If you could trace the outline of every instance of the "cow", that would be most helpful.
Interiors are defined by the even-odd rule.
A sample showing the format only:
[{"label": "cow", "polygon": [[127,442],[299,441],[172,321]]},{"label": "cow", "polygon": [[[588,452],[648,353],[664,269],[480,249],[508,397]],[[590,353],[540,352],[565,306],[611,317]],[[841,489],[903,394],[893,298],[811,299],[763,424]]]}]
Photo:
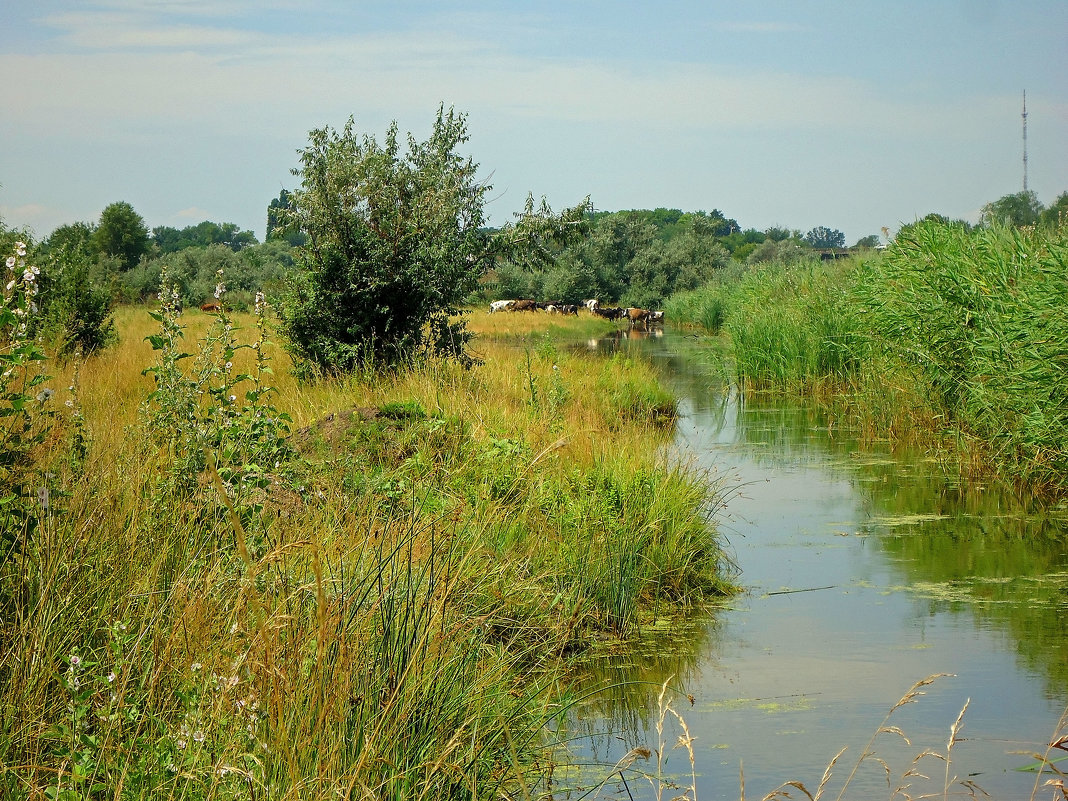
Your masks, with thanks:
[{"label": "cow", "polygon": [[599,307],[599,301],[595,298],[590,299],[583,300],[583,305],[592,313]]},{"label": "cow", "polygon": [[592,310],[594,314],[603,318],[610,320],[620,319],[625,316],[625,310],[618,307],[602,307],[598,306]]},{"label": "cow", "polygon": [[558,308],[560,313],[566,315],[571,315],[578,316],[578,306],[573,304],[566,304]]},{"label": "cow", "polygon": [[645,323],[650,313],[648,310],[632,307],[625,308],[625,315],[629,322],[633,325],[637,323]]},{"label": "cow", "polygon": [[512,305],[517,302],[514,300],[499,300],[491,302],[489,312],[492,313],[504,311],[510,309]]},{"label": "cow", "polygon": [[662,324],[664,320],[664,311],[650,311],[646,320],[651,323],[657,323]]},{"label": "cow", "polygon": [[517,300],[507,309],[513,312],[524,311],[536,311],[538,307],[538,303],[536,301],[527,299],[520,299],[522,300]]},{"label": "cow", "polygon": [[200,307],[202,312],[217,313],[222,311],[222,304],[216,300],[211,302],[206,302]]}]

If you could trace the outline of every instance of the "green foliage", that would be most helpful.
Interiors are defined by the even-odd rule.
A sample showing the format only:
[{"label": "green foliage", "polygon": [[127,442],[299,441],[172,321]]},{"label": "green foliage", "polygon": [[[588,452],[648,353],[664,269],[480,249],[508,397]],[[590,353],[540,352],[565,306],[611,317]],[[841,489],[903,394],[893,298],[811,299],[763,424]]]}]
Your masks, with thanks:
[{"label": "green foliage", "polygon": [[286,218],[310,238],[300,253],[305,272],[292,284],[280,307],[283,332],[298,367],[329,372],[349,372],[364,364],[393,364],[432,353],[463,357],[468,336],[461,321],[454,321],[465,298],[474,290],[487,263],[487,246],[482,230],[484,198],[489,187],[476,181],[477,165],[456,150],[468,140],[465,116],[441,107],[429,139],[422,143],[409,135],[406,153],[402,151],[395,122],[380,145],[372,136],[358,136],[351,118],[341,132],[326,128],[311,131],[309,145],[300,153],[302,186],[290,196],[295,209]]},{"label": "green foliage", "polygon": [[1068,225],[1068,192],[1062,192],[1049,207],[1042,211],[1040,218],[1041,224],[1053,228]]},{"label": "green foliage", "polygon": [[[31,335],[31,327],[36,309],[38,268],[26,263],[27,244],[16,240],[10,254],[5,257],[4,284],[0,309],[0,569],[5,568],[10,558],[24,547],[25,542],[48,505],[48,487],[37,474],[32,456],[33,450],[45,440],[53,414],[49,402],[54,394],[53,390],[44,386],[49,377],[42,370],[45,354]],[[0,610],[7,599],[6,587],[0,585]]]},{"label": "green foliage", "polygon": [[963,439],[980,443],[985,463],[1024,484],[1063,493],[1068,472],[1068,395],[1062,376],[1068,364],[1068,317],[1062,312],[1068,291],[1068,227],[978,227],[931,215],[901,229],[887,251],[856,262],[752,267],[733,280],[672,297],[666,308],[671,318],[729,332],[738,380],[764,388],[802,391],[816,382],[830,380],[839,388],[862,388],[858,400],[871,420],[894,420],[895,409],[923,409]]},{"label": "green foliage", "polygon": [[1044,208],[1034,191],[1028,190],[1004,196],[984,206],[981,212],[981,224],[987,226],[1014,226],[1018,227],[1034,225],[1038,222]]},{"label": "green foliage", "polygon": [[106,256],[117,258],[122,271],[132,269],[149,250],[150,243],[148,230],[142,217],[134,211],[133,207],[128,202],[115,202],[104,209],[91,239],[96,251]]},{"label": "green foliage", "polygon": [[845,235],[840,231],[828,228],[824,226],[819,226],[812,229],[804,235],[804,240],[810,247],[823,249],[832,248],[845,248]]},{"label": "green foliage", "polygon": [[897,238],[882,260],[872,262],[857,284],[867,321],[884,350],[908,366],[937,399],[947,416],[991,445],[996,459],[1015,476],[1044,485],[1063,486],[1068,470],[1068,387],[1062,378],[1068,363],[1068,317],[1064,313],[1064,299],[1068,293],[1068,229],[985,227],[969,231],[960,225],[929,221],[915,225]]},{"label": "green foliage", "polygon": [[[181,363],[194,355],[181,349],[184,333],[176,288],[168,288],[164,277],[164,288],[160,294],[160,310],[151,314],[160,324],[160,332],[147,338],[159,356],[157,364],[143,371],[154,379],[155,387],[144,406],[145,426],[162,450],[166,469],[165,493],[181,498],[197,490],[201,475],[210,466],[217,472],[230,502],[241,510],[257,512],[256,504],[250,501],[256,491],[265,490],[280,470],[285,470],[291,453],[287,441],[291,417],[271,406],[269,397],[275,390],[268,382],[271,371],[267,357],[266,305],[262,294],[257,297],[256,310],[260,338],[250,344],[237,344],[234,325],[225,310],[217,315],[206,338],[201,343],[190,375]],[[252,350],[256,365],[252,373],[239,373],[234,366],[235,355],[241,350]],[[215,297],[223,302],[225,290],[220,272]]]},{"label": "green foliage", "polygon": [[122,287],[130,299],[143,300],[159,295],[161,275],[166,273],[168,282],[177,289],[181,306],[197,306],[212,300],[218,271],[224,272],[228,289],[228,301],[233,309],[242,310],[252,308],[256,292],[263,291],[274,296],[280,294],[284,281],[294,273],[294,252],[284,241],[274,241],[243,248],[236,252],[231,248],[220,244],[203,247],[191,247],[142,263],[121,276]]},{"label": "green foliage", "polygon": [[303,246],[306,242],[306,237],[292,221],[287,222],[287,217],[293,210],[291,195],[284,187],[277,198],[273,199],[269,205],[267,213],[267,228],[266,241],[283,240],[293,247]]},{"label": "green foliage", "polygon": [[855,248],[863,248],[872,249],[877,247],[881,242],[880,236],[877,234],[872,234],[860,238],[854,245]]},{"label": "green foliage", "polygon": [[190,248],[207,247],[213,245],[223,245],[236,252],[256,244],[256,238],[252,231],[241,231],[238,225],[231,223],[218,224],[210,221],[204,221],[198,224],[179,229],[167,226],[158,226],[152,229],[152,242],[161,254],[167,254]]},{"label": "green foliage", "polygon": [[41,277],[41,313],[34,330],[55,346],[57,356],[64,357],[79,353],[87,355],[116,342],[117,334],[112,314],[113,305],[108,264],[94,261],[83,249],[74,244],[52,245],[48,250],[48,260]]}]

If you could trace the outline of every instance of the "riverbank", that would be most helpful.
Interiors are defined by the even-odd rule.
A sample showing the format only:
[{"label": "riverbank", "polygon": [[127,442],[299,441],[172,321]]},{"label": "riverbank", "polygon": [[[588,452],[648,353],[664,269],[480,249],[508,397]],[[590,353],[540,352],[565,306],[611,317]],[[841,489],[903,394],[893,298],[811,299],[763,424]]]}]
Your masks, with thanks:
[{"label": "riverbank", "polygon": [[[472,320],[480,366],[431,363],[408,371],[299,384],[251,315],[232,318],[230,330],[192,311],[169,334],[142,309],[124,308],[117,314],[122,343],[76,367],[52,367],[59,413],[39,454],[49,467],[36,492],[38,513],[0,565],[3,639],[0,673],[0,788],[5,797],[243,798],[464,797],[535,792],[550,772],[545,723],[561,713],[559,689],[592,649],[624,652],[645,621],[684,613],[731,592],[730,566],[709,516],[720,490],[701,476],[666,463],[659,454],[674,424],[675,402],[643,360],[620,356],[594,364],[562,348],[550,333],[494,330],[503,323],[476,312]],[[194,447],[208,429],[211,453]]]},{"label": "riverbank", "polygon": [[1062,378],[1068,359],[1068,316],[1063,314],[1063,299],[1068,290],[1068,227],[1024,229],[971,229],[936,219],[905,227],[885,254],[843,263],[763,267],[729,275],[700,290],[675,296],[665,305],[670,319],[727,334],[736,381],[746,390],[783,392],[820,397],[831,410],[873,438],[925,443],[966,474],[997,477],[1026,491],[1062,499],[1068,491],[1068,386]]}]

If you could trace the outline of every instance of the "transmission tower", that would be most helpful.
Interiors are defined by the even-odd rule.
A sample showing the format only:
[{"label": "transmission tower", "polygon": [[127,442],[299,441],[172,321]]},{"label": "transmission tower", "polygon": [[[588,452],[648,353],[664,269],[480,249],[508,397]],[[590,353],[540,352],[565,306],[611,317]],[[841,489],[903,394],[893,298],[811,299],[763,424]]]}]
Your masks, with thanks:
[{"label": "transmission tower", "polygon": [[1023,108],[1022,112],[1023,134],[1023,190],[1026,194],[1028,190],[1028,167],[1027,144],[1027,121],[1026,98],[1026,90],[1023,91]]}]

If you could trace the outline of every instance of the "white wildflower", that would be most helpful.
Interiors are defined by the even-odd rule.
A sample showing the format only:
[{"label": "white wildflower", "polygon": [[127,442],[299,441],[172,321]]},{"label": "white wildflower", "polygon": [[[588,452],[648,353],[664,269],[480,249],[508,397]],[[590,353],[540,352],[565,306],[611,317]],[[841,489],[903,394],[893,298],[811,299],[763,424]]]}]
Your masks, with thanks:
[{"label": "white wildflower", "polygon": [[205,741],[205,733],[201,730],[195,730],[192,735],[192,739],[196,742],[201,743]]},{"label": "white wildflower", "polygon": [[6,258],[6,267],[9,269],[13,269],[16,263],[16,259],[13,255]]},{"label": "white wildflower", "polygon": [[81,665],[81,661],[80,657],[76,654],[70,654],[69,661],[72,668],[76,668]]}]

